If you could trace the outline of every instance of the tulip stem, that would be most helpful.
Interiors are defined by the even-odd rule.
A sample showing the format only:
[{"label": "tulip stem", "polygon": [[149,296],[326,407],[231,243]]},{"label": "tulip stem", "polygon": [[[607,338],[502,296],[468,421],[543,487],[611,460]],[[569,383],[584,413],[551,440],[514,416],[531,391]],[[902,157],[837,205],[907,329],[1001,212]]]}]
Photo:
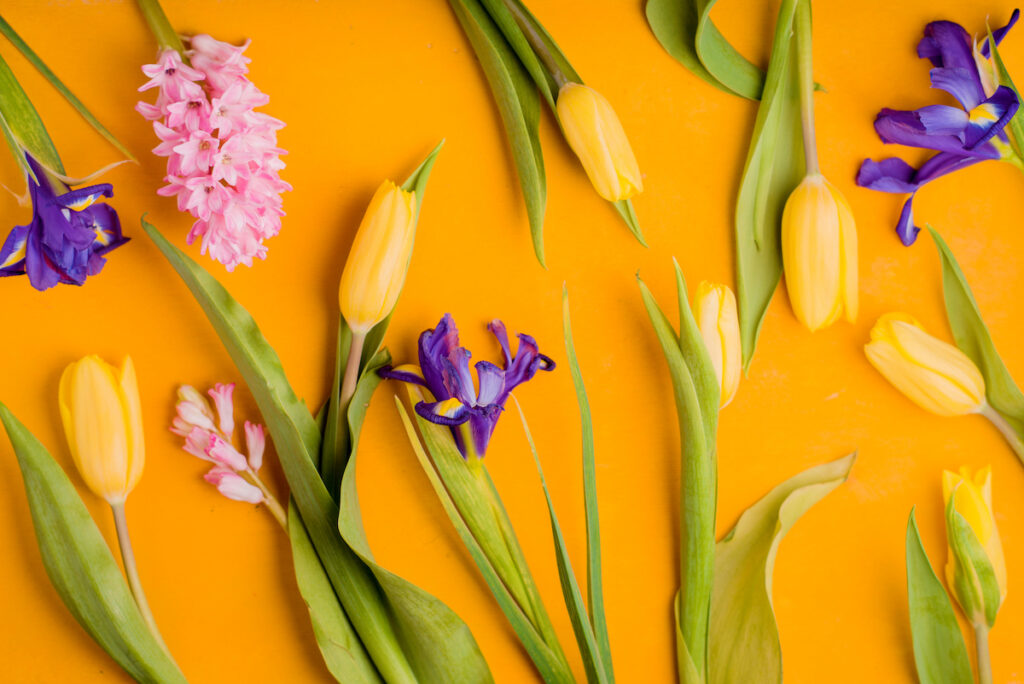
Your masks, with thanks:
[{"label": "tulip stem", "polygon": [[985,417],[999,430],[1021,461],[1024,462],[1024,441],[1014,428],[1001,414],[986,402],[979,413]]},{"label": "tulip stem", "polygon": [[524,8],[515,0],[503,0],[503,3],[515,20],[536,55],[555,82],[557,89],[561,89],[569,80],[559,65],[547,43],[537,30]]},{"label": "tulip stem", "polygon": [[339,400],[339,415],[342,415],[355,392],[358,379],[366,333],[353,333],[348,354]]},{"label": "tulip stem", "polygon": [[138,6],[144,18],[154,35],[161,50],[168,48],[176,50],[187,63],[187,59],[184,46],[180,38],[169,21],[163,9],[157,0],[138,0]]},{"label": "tulip stem", "polygon": [[989,626],[982,621],[981,623],[974,625],[974,629],[977,659],[978,679],[979,684],[993,684],[993,678],[988,638]]},{"label": "tulip stem", "polygon": [[117,536],[125,572],[130,588],[140,612],[151,632],[162,649],[170,657],[170,653],[160,633],[142,587],[138,573],[136,561],[129,535],[125,513],[124,502],[115,504],[111,504]]},{"label": "tulip stem", "polygon": [[806,171],[807,175],[820,173],[816,146],[814,111],[814,98],[815,84],[813,74],[813,50],[811,0],[798,0],[794,22],[795,26],[799,91],[801,107],[801,119]]}]

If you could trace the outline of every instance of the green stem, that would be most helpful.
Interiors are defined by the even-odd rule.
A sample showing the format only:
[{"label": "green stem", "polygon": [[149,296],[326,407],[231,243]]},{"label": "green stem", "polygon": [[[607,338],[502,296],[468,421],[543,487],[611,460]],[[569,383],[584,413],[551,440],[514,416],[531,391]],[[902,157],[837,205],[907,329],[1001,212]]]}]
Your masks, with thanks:
[{"label": "green stem", "polygon": [[985,403],[979,413],[987,418],[1000,432],[1009,444],[1020,460],[1024,463],[1024,440],[1001,414],[987,403]]},{"label": "green stem", "polygon": [[158,0],[138,0],[138,5],[143,16],[153,33],[161,50],[168,48],[178,51],[183,60],[187,60],[183,43],[168,19]]},{"label": "green stem", "polygon": [[264,502],[270,512],[285,531],[288,531],[287,517],[283,508],[276,498],[254,471],[249,470],[243,473],[243,477],[260,490],[264,497]]},{"label": "green stem", "polygon": [[347,413],[347,406],[355,392],[359,375],[362,353],[367,333],[354,333],[352,337],[340,394],[339,410]]},{"label": "green stem", "polygon": [[975,641],[977,658],[978,678],[979,684],[993,684],[993,678],[988,639],[989,627],[983,622],[974,626]]},{"label": "green stem", "polygon": [[537,30],[530,18],[516,0],[502,0],[505,6],[512,15],[536,55],[555,82],[558,89],[569,82],[543,37]]},{"label": "green stem", "polygon": [[815,86],[813,74],[813,54],[811,0],[798,0],[794,23],[796,38],[798,76],[801,110],[801,119],[806,169],[808,175],[820,173],[816,145],[814,113],[814,96]]},{"label": "green stem", "polygon": [[151,632],[162,649],[170,657],[170,653],[160,633],[142,587],[133,550],[128,531],[124,507],[123,503],[111,504],[117,536],[125,572],[130,588],[140,612]]}]

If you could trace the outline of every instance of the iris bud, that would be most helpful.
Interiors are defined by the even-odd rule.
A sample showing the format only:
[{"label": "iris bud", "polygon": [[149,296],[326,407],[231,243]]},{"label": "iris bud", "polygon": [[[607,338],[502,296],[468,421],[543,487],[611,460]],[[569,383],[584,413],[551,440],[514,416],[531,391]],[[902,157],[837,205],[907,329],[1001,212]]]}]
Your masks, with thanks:
[{"label": "iris bud", "polygon": [[783,212],[781,240],[786,284],[793,311],[800,322],[812,331],[831,325],[844,313],[850,323],[856,319],[858,304],[857,239],[855,220],[849,205],[841,193],[820,174],[807,175],[788,198]]},{"label": "iris bud", "polygon": [[601,94],[589,87],[578,83],[566,83],[560,88],[556,103],[556,109],[566,140],[579,159],[598,194],[606,200],[614,202],[629,199],[643,190],[639,167],[623,128],[610,103]]},{"label": "iris bud", "polygon": [[694,304],[694,314],[702,337],[706,346],[720,386],[720,407],[724,407],[733,399],[739,384],[742,364],[739,327],[736,302],[733,292],[726,285],[712,284],[705,281],[699,285]]},{"label": "iris bud", "polygon": [[939,415],[954,416],[980,412],[985,406],[985,382],[980,372],[973,362],[959,349],[928,334],[915,319],[903,313],[891,313],[882,316],[871,330],[871,340],[865,347],[865,352],[872,365],[898,389],[921,407]]},{"label": "iris bud", "polygon": [[89,488],[112,505],[123,503],[140,479],[144,465],[145,453],[140,402],[135,371],[131,358],[127,356],[119,370],[96,356],[88,356],[69,365],[61,377],[59,389],[59,404],[66,437],[75,464]]},{"label": "iris bud", "polygon": [[344,269],[339,290],[339,301],[341,312],[352,331],[357,334],[364,334],[389,315],[396,303],[404,282],[413,251],[416,222],[416,193],[406,191],[389,181],[385,181],[375,193],[359,227]]}]

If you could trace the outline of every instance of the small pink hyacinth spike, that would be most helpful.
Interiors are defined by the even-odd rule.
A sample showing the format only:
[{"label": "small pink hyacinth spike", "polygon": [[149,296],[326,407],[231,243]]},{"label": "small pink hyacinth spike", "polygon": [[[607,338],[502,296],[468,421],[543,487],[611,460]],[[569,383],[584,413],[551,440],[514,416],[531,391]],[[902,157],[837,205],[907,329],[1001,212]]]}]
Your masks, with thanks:
[{"label": "small pink hyacinth spike", "polygon": [[150,80],[138,90],[159,89],[156,103],[139,102],[135,110],[152,123],[160,142],[153,153],[168,158],[166,184],[157,194],[176,197],[179,210],[191,213],[196,219],[187,238],[189,244],[201,238],[201,252],[222,263],[230,272],[240,264],[251,266],[254,258],[265,259],[267,248],[264,242],[279,232],[283,213],[281,193],[292,189],[278,174],[285,166],[279,157],[286,152],[277,146],[277,133],[284,123],[254,109],[268,104],[270,98],[255,87],[247,77],[249,58],[243,55],[250,42],[238,47],[203,34],[189,39],[189,66],[174,49],[164,49],[156,63],[141,68]]}]

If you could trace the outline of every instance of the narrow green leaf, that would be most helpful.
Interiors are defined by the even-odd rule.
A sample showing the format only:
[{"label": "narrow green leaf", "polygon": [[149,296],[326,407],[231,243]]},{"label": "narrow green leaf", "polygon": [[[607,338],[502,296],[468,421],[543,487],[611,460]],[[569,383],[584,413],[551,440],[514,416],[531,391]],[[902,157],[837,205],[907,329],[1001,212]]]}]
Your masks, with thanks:
[{"label": "narrow green leaf", "polygon": [[[990,27],[986,24],[988,36],[988,42],[993,61],[996,67],[999,84],[1011,88],[1017,95],[1020,102],[1020,95],[1001,57]],[[1018,112],[1011,119],[1008,125],[1009,129],[1009,140],[1014,153],[1022,160],[1024,160],[1024,129],[1024,122]]]},{"label": "narrow green leaf", "polygon": [[906,538],[906,554],[909,609],[914,654],[918,678],[921,684],[973,684],[974,680],[966,647],[954,610],[942,584],[932,569],[920,538],[913,509],[909,517]]},{"label": "narrow green leaf", "polygon": [[[434,438],[430,453],[425,448],[408,414],[399,399],[395,396],[395,402],[411,445],[440,502],[507,619],[544,681],[550,683],[574,683],[571,672],[565,664],[551,649],[534,626],[531,617],[525,613],[519,601],[511,592],[470,527],[468,519],[461,512],[435,464],[439,461],[447,462],[462,458],[449,436],[450,448],[438,433]],[[420,429],[425,432],[446,430],[418,418]]]},{"label": "narrow green leaf", "polygon": [[64,167],[41,118],[4,59],[0,55],[0,113],[18,145],[47,167],[63,175]]},{"label": "narrow green leaf", "polygon": [[580,414],[582,438],[582,464],[587,550],[587,600],[590,620],[596,640],[609,675],[613,679],[612,659],[603,599],[602,559],[593,427],[593,423],[588,399],[574,345],[567,288],[563,285],[563,334],[569,368],[576,394]]},{"label": "narrow green leaf", "polygon": [[990,629],[994,624],[1001,601],[1001,592],[992,564],[985,550],[964,516],[954,509],[955,496],[950,496],[945,511],[948,542],[955,558],[956,570],[954,574],[958,596],[963,597],[969,605],[962,605],[969,620],[973,620],[975,610],[984,617]]},{"label": "narrow green leaf", "polygon": [[713,451],[716,441],[718,417],[720,401],[720,388],[719,381],[689,302],[687,287],[682,271],[677,261],[673,260],[675,274],[680,326],[679,339],[680,350],[692,378],[697,394],[704,427],[706,445],[710,445]]},{"label": "narrow green leaf", "polygon": [[781,683],[783,661],[771,595],[773,570],[779,545],[787,532],[806,511],[846,480],[855,460],[855,453],[832,462],[810,468],[783,482],[743,513],[734,528],[715,546],[715,577],[711,613],[710,664],[709,684],[733,684],[737,682]]},{"label": "narrow green leaf", "polygon": [[445,141],[442,139],[420,164],[410,175],[400,187],[407,192],[414,192],[417,200],[417,211],[416,216],[417,220],[422,207],[426,188],[432,169],[440,152],[443,147]]},{"label": "narrow green leaf", "polygon": [[615,208],[639,243],[645,247],[649,247],[648,246],[643,236],[631,199],[617,201],[612,203]]},{"label": "narrow green leaf", "polygon": [[[695,40],[696,52],[701,62],[711,75],[729,90],[748,99],[757,100],[761,97],[766,78],[765,72],[741,55],[722,35],[710,19],[710,13],[717,0],[695,0],[698,18]],[[687,3],[691,0],[681,0]]]},{"label": "narrow green leaf", "polygon": [[288,527],[297,584],[309,612],[316,639],[327,668],[338,682],[358,684],[381,684],[381,679],[358,637],[337,597],[325,570],[314,548],[293,500],[289,508]]},{"label": "narrow green leaf", "polygon": [[782,213],[787,197],[799,183],[804,173],[803,149],[801,135],[796,59],[790,57],[793,50],[793,24],[797,0],[783,0],[778,15],[771,58],[737,198],[736,213],[736,252],[737,292],[744,367],[748,368],[754,353],[761,325],[782,273],[782,261],[780,239]]},{"label": "narrow green leaf", "polygon": [[540,103],[538,92],[530,75],[499,29],[478,0],[448,0],[479,60],[496,102],[509,142],[526,206],[535,255],[542,266],[546,267],[543,242],[543,225],[546,202],[546,178],[539,137]]},{"label": "narrow green leaf", "polygon": [[62,600],[78,622],[109,655],[137,681],[160,684],[185,683],[186,679],[149,630],[134,600],[119,567],[103,537],[69,479],[45,448],[4,405],[0,403],[0,418],[12,443],[22,474],[37,540],[45,569]]},{"label": "narrow green leaf", "polygon": [[79,113],[100,135],[130,160],[137,161],[134,156],[88,109],[81,100],[70,91],[56,75],[0,15],[0,31],[46,79]]},{"label": "narrow green leaf", "polygon": [[405,660],[375,577],[343,540],[337,526],[339,508],[321,480],[315,463],[320,441],[319,428],[305,404],[299,401],[287,380],[277,354],[267,342],[249,313],[237,303],[217,280],[163,237],[154,227],[143,219],[143,228],[175,269],[196,298],[249,387],[268,426],[297,507],[318,555],[345,610],[382,676],[391,683],[415,681],[409,663]]}]

